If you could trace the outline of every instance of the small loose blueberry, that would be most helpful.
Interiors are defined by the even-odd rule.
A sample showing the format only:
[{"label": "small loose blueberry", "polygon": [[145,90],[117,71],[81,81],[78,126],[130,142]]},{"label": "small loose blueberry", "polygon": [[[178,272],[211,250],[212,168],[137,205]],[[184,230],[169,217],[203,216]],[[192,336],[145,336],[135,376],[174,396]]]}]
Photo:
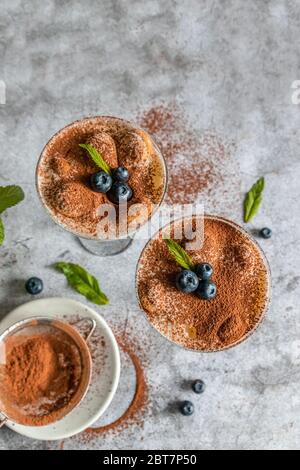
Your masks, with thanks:
[{"label": "small loose blueberry", "polygon": [[103,171],[101,171],[91,175],[90,180],[90,185],[94,192],[107,193],[110,189],[112,186],[112,177],[107,173]]},{"label": "small loose blueberry", "polygon": [[119,167],[114,170],[113,171],[112,175],[115,180],[122,182],[127,182],[129,178],[129,173],[127,169],[127,168],[120,166],[122,167]]},{"label": "small loose blueberry", "polygon": [[25,284],[25,288],[28,293],[32,295],[36,295],[41,293],[43,290],[43,281],[40,279],[36,277],[31,277],[31,278],[27,280]]},{"label": "small loose blueberry", "polygon": [[194,292],[198,288],[199,282],[199,280],[197,276],[193,271],[189,270],[184,270],[177,274],[176,279],[176,286],[179,291],[186,293],[190,293]]},{"label": "small loose blueberry", "polygon": [[180,412],[185,416],[191,416],[194,412],[194,406],[192,402],[186,400],[182,402],[181,401],[179,408]]},{"label": "small loose blueberry", "polygon": [[208,263],[199,263],[201,264],[197,264],[195,268],[195,271],[200,280],[206,280],[210,279],[213,273],[213,269],[211,265]]},{"label": "small loose blueberry", "polygon": [[199,285],[197,289],[197,293],[199,297],[205,300],[211,300],[215,298],[217,292],[217,288],[215,284],[211,281],[207,280],[199,281]]},{"label": "small loose blueberry", "polygon": [[116,204],[123,203],[128,201],[132,198],[133,192],[129,185],[126,183],[117,181],[113,183],[111,188],[108,193],[108,196],[111,201]]},{"label": "small loose blueberry", "polygon": [[272,230],[270,228],[264,227],[265,228],[261,229],[260,234],[262,238],[267,239],[271,238],[272,234]]},{"label": "small loose blueberry", "polygon": [[193,382],[192,387],[193,391],[197,394],[202,394],[205,390],[205,384],[202,380],[198,379]]}]

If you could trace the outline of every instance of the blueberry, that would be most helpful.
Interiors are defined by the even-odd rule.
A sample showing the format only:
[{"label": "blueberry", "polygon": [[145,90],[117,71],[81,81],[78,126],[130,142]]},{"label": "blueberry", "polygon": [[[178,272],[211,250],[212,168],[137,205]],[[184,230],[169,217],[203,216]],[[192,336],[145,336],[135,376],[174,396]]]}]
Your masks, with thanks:
[{"label": "blueberry", "polygon": [[116,204],[129,201],[132,198],[133,192],[132,190],[127,183],[117,181],[113,183],[111,188],[108,193],[108,196],[111,201]]},{"label": "blueberry", "polygon": [[217,292],[217,288],[215,284],[211,281],[207,280],[203,280],[199,282],[199,285],[197,289],[197,293],[199,297],[205,300],[210,300],[215,298]]},{"label": "blueberry", "polygon": [[34,295],[40,294],[43,290],[43,281],[40,279],[36,277],[31,277],[33,278],[28,279],[25,284],[25,288],[26,290],[29,294]]},{"label": "blueberry", "polygon": [[113,171],[113,178],[118,181],[123,182],[127,182],[129,178],[129,173],[127,169],[127,168],[120,166],[122,167],[119,167],[114,170]]},{"label": "blueberry", "polygon": [[185,416],[189,416],[193,414],[194,412],[194,406],[192,402],[186,400],[182,402],[181,401],[179,408],[180,412]]},{"label": "blueberry", "polygon": [[208,263],[201,263],[196,265],[195,270],[196,273],[200,280],[206,280],[210,279],[213,273],[213,269],[211,265]]},{"label": "blueberry", "polygon": [[90,184],[92,189],[96,192],[105,193],[109,191],[112,185],[112,177],[107,173],[103,171],[101,171],[91,175],[90,180]]},{"label": "blueberry", "polygon": [[183,292],[186,293],[191,293],[197,290],[199,284],[199,280],[197,276],[193,271],[188,270],[184,270],[179,273],[178,274],[176,278],[176,286],[178,290]]},{"label": "blueberry", "polygon": [[205,384],[202,380],[198,379],[193,382],[192,387],[193,391],[197,394],[202,394],[205,390]]},{"label": "blueberry", "polygon": [[261,237],[267,239],[271,238],[272,234],[272,230],[270,228],[264,227],[266,228],[261,229],[260,233]]}]

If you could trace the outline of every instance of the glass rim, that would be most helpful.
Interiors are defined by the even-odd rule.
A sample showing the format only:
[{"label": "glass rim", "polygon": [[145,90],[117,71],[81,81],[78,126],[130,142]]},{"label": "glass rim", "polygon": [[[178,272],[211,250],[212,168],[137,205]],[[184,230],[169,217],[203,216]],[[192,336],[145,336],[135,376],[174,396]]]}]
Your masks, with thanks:
[{"label": "glass rim", "polygon": [[[138,125],[134,122],[120,117],[107,115],[97,115],[93,116],[90,116],[75,120],[61,128],[53,134],[44,146],[38,158],[35,173],[35,185],[38,196],[42,206],[50,216],[51,220],[61,228],[66,231],[77,237],[88,240],[92,240],[100,243],[111,242],[130,237],[134,237],[134,236],[142,226],[149,222],[162,204],[165,198],[167,192],[169,176],[168,169],[165,158],[162,152],[154,138],[147,130]],[[159,202],[156,206],[154,211],[150,214],[147,220],[139,227],[123,236],[115,238],[107,239],[98,238],[94,236],[80,233],[68,227],[57,218],[53,214],[49,207],[45,202],[39,186],[39,174],[38,176],[39,167],[43,158],[44,154],[48,147],[54,139],[58,137],[61,132],[76,124],[85,121],[97,119],[103,119],[106,118],[121,121],[129,124],[136,129],[146,132],[154,146],[156,152],[161,159],[164,171],[164,188]]]},{"label": "glass rim", "polygon": [[[270,306],[272,293],[272,281],[270,265],[266,256],[263,250],[257,241],[247,230],[237,223],[229,219],[222,216],[204,213],[203,215],[199,214],[184,217],[180,217],[166,224],[157,231],[147,242],[144,246],[140,254],[137,264],[135,274],[135,289],[136,295],[140,309],[143,313],[149,325],[160,335],[174,345],[184,350],[196,353],[211,353],[222,352],[233,348],[239,345],[248,339],[262,324],[266,316]],[[193,217],[214,220],[229,224],[231,226],[247,237],[257,248],[261,256],[265,266],[267,275],[267,284],[265,305],[259,319],[251,330],[250,330],[239,339],[233,343],[221,348],[207,349],[194,349],[183,345],[171,339],[156,328],[149,319],[149,318],[141,302],[138,289],[138,275],[141,259],[146,249],[153,239],[168,226],[181,220],[188,219]]]}]

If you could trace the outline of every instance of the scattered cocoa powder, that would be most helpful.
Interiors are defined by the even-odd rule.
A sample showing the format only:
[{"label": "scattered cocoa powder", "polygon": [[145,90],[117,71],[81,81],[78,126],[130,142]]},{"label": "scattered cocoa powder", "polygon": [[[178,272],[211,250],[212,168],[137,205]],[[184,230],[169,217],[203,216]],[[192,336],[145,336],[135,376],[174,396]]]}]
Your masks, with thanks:
[{"label": "scattered cocoa powder", "polygon": [[233,142],[228,141],[211,131],[199,132],[194,128],[193,124],[181,107],[174,102],[153,107],[139,114],[138,120],[141,126],[151,134],[161,149],[167,163],[169,178],[168,191],[166,197],[166,204],[180,204],[196,202],[205,203],[206,209],[219,209],[219,203],[218,198],[222,195],[222,214],[227,200],[225,186],[229,183],[234,199],[234,191],[239,191],[239,178],[236,171],[236,164],[231,156],[235,147]]},{"label": "scattered cocoa powder", "polygon": [[[136,382],[134,395],[130,404],[123,414],[118,419],[107,425],[95,427],[91,427],[82,433],[71,438],[73,443],[78,440],[81,444],[88,444],[90,447],[94,442],[96,445],[98,436],[102,435],[111,434],[115,436],[124,431],[132,428],[143,427],[146,415],[149,407],[148,386],[145,372],[148,366],[148,362],[145,347],[147,340],[145,337],[142,345],[139,337],[138,339],[129,328],[125,332],[123,325],[114,324],[112,328],[115,334],[119,346],[133,364],[136,376]],[[93,367],[97,369],[97,363],[99,360],[99,335],[96,329],[89,344],[93,361]],[[59,443],[59,449],[63,450],[67,441],[64,440]],[[74,317],[71,322],[79,320]],[[112,402],[111,407],[114,407],[114,402]],[[95,379],[92,378],[92,384]]]},{"label": "scattered cocoa powder", "polygon": [[136,390],[132,401],[126,411],[116,420],[114,422],[104,426],[88,428],[84,433],[91,434],[101,434],[118,430],[120,432],[132,425],[137,424],[142,424],[143,420],[142,419],[148,400],[147,386],[144,372],[141,361],[136,352],[134,347],[129,343],[128,339],[117,337],[118,344],[128,356],[134,365],[136,376]]},{"label": "scattered cocoa powder", "polygon": [[[265,311],[268,300],[269,280],[267,264],[258,246],[245,232],[238,229],[236,225],[223,219],[206,216],[204,220],[204,243],[202,249],[190,252],[194,263],[209,262],[214,268],[213,280],[217,286],[217,294],[215,299],[209,301],[200,299],[196,294],[186,294],[178,291],[175,285],[175,276],[181,269],[170,255],[163,239],[161,230],[148,244],[142,253],[139,265],[137,280],[140,303],[154,327],[169,339],[190,349],[211,351],[224,349],[239,342],[257,326]],[[186,240],[177,240],[184,246]],[[170,233],[174,235],[174,222]]]},{"label": "scattered cocoa powder", "polygon": [[5,342],[5,363],[0,367],[1,383],[0,389],[1,393],[1,409],[12,419],[21,424],[38,426],[48,424],[60,418],[77,392],[81,377],[82,368],[80,352],[75,344],[68,335],[56,329],[48,327],[46,332],[23,334],[8,337]]}]

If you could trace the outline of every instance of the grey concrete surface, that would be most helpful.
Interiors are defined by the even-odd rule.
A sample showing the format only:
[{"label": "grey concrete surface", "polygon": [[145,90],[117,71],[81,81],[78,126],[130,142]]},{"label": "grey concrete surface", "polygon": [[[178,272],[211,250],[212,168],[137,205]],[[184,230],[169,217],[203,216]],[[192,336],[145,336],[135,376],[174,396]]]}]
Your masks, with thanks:
[{"label": "grey concrete surface", "polygon": [[[15,306],[29,299],[23,291],[23,281],[32,274],[41,276],[45,282],[44,296],[59,295],[84,300],[67,288],[62,278],[49,267],[68,250],[66,257],[81,263],[98,276],[111,301],[110,305],[99,310],[109,322],[118,322],[133,326],[138,337],[147,332],[148,376],[151,400],[144,428],[130,428],[117,435],[103,435],[89,442],[78,438],[65,441],[65,448],[129,449],[133,448],[162,449],[295,449],[300,447],[300,400],[299,391],[300,369],[300,331],[299,308],[300,273],[299,228],[300,171],[299,150],[300,126],[300,105],[292,103],[292,82],[300,78],[299,57],[300,3],[288,0],[180,0],[129,0],[41,1],[2,0],[0,18],[0,79],[6,83],[6,105],[0,105],[0,184],[21,183],[26,193],[26,201],[4,216],[8,239],[0,249],[0,315],[4,316]],[[104,262],[84,252],[75,239],[53,224],[39,205],[34,184],[35,165],[41,149],[52,133],[68,122],[85,115],[104,114],[118,115],[133,119],[139,110],[176,99],[200,132],[211,129],[235,142],[236,149],[229,188],[230,200],[204,200],[206,207],[217,207],[219,212],[241,222],[240,202],[243,193],[258,176],[265,175],[267,184],[263,206],[252,227],[271,226],[274,232],[273,239],[261,242],[271,264],[273,279],[273,299],[267,318],[259,330],[244,344],[226,352],[209,355],[186,352],[166,342],[150,328],[138,310],[134,289],[135,264],[144,243],[136,242],[123,254]],[[60,444],[43,443],[24,438],[5,428],[0,431],[0,449],[32,449],[59,448]],[[195,416],[186,418],[169,411],[169,401],[192,397],[196,406]],[[182,381],[202,377],[207,384],[206,392],[200,399],[182,388]],[[108,414],[115,416],[123,400],[115,400]],[[122,380],[127,383],[126,374],[132,374],[125,366]],[[240,190],[236,190],[235,181],[241,181]]]}]

